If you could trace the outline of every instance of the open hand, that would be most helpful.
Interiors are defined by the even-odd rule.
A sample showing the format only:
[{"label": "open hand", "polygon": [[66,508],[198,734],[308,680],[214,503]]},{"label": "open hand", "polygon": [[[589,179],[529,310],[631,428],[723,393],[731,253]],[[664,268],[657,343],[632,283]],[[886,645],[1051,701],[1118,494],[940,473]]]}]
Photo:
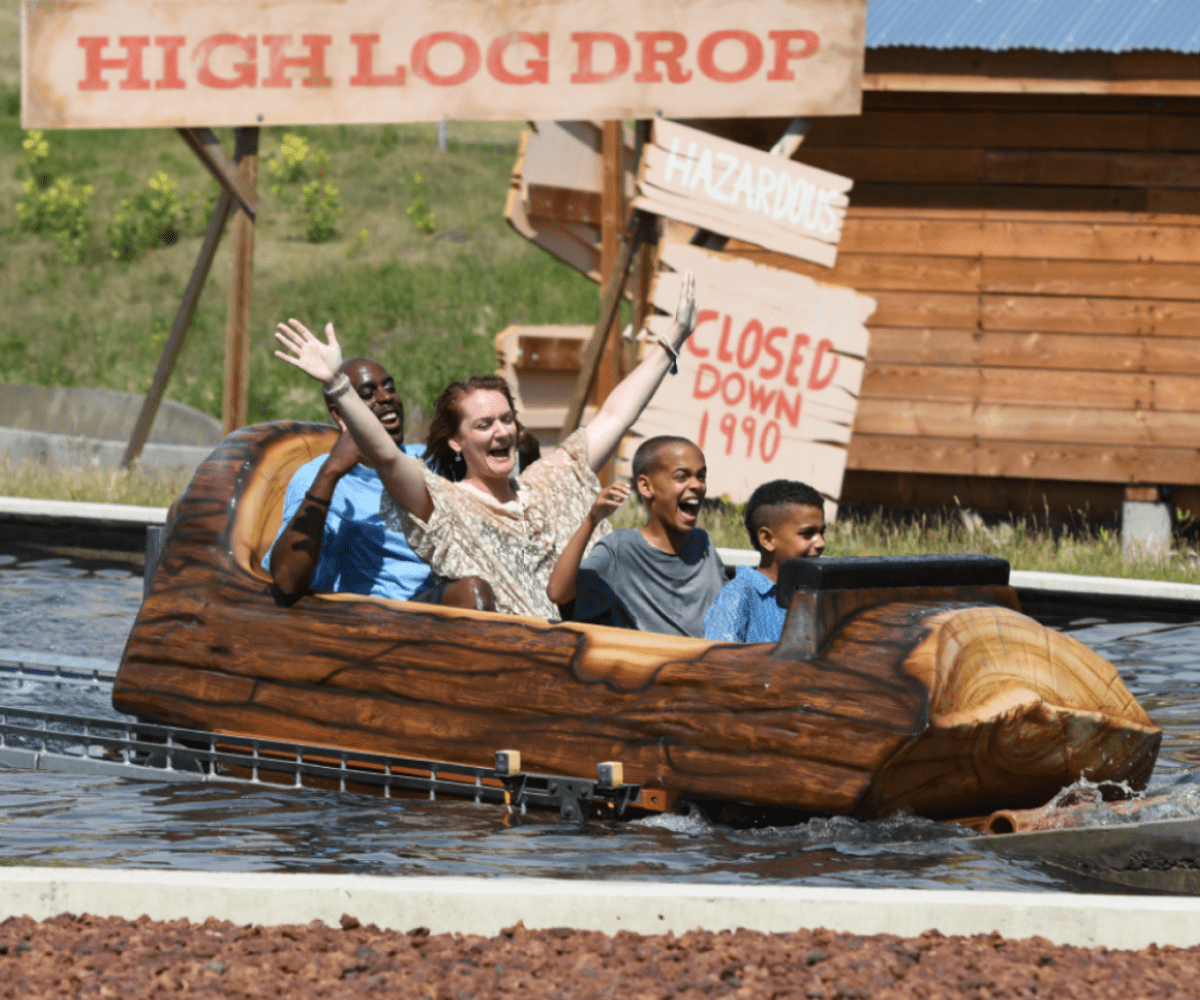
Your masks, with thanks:
[{"label": "open hand", "polygon": [[332,382],[342,364],[342,354],[332,323],[327,323],[325,329],[328,343],[323,344],[302,324],[293,317],[287,324],[279,323],[274,337],[285,347],[285,351],[275,350],[275,356],[299,369],[309,376],[327,386]]},{"label": "open hand", "polygon": [[696,287],[694,274],[690,270],[684,272],[680,290],[680,295],[674,320],[673,339],[676,350],[682,345],[695,329],[698,315],[698,309],[696,299]]},{"label": "open hand", "polygon": [[616,482],[601,491],[591,508],[589,512],[589,517],[593,524],[597,524],[620,508],[629,497],[631,492],[629,484],[624,482]]}]

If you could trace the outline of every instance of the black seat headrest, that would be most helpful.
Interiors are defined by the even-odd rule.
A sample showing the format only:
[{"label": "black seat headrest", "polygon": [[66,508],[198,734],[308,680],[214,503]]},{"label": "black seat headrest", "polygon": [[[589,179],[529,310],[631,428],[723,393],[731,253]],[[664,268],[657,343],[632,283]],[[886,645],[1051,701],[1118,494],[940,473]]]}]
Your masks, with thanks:
[{"label": "black seat headrest", "polygon": [[1008,584],[1010,568],[1008,561],[992,555],[969,554],[799,558],[787,561],[780,567],[777,589],[777,603],[787,610],[796,590],[849,590],[918,587],[974,586],[1004,586]]}]

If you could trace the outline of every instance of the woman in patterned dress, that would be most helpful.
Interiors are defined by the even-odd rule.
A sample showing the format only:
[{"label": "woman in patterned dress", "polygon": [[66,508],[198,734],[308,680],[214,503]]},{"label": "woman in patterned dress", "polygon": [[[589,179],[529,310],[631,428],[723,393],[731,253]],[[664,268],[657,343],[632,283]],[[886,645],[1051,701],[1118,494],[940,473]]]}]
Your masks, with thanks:
[{"label": "woman in patterned dress", "polygon": [[450,385],[439,398],[426,450],[435,468],[451,472],[454,482],[402,453],[343,376],[335,376],[343,359],[332,323],[326,326],[327,343],[323,343],[294,318],[278,325],[277,339],[285,349],[274,354],[322,383],[326,395],[349,430],[366,462],[377,470],[387,492],[380,509],[389,527],[403,530],[413,550],[444,580],[480,576],[492,585],[498,611],[559,620],[559,610],[545,594],[551,568],[589,510],[601,487],[595,474],[608,462],[622,438],[646,406],[696,324],[695,283],[690,271],[685,276],[671,333],[617,386],[590,423],[567,437],[550,457],[536,461],[516,477],[519,427],[509,386],[499,376],[480,376]]}]

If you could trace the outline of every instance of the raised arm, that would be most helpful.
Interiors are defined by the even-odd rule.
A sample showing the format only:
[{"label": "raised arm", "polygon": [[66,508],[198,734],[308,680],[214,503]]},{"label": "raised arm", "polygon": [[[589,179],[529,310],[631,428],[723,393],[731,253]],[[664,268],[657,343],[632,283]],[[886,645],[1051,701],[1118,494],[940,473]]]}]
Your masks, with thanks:
[{"label": "raised arm", "polygon": [[552,569],[547,588],[547,596],[556,604],[564,606],[576,598],[576,580],[587,544],[599,523],[612,514],[627,500],[630,494],[630,486],[619,481],[601,491],[578,529],[560,554]]},{"label": "raised arm", "polygon": [[658,387],[684,343],[694,330],[697,316],[694,275],[689,270],[684,276],[673,327],[668,337],[673,353],[656,341],[639,365],[615,388],[586,429],[591,467],[596,473],[608,462],[624,435],[638,418]]},{"label": "raised arm", "polygon": [[275,355],[321,383],[327,400],[333,403],[362,456],[363,462],[375,469],[389,494],[397,504],[422,520],[428,520],[433,511],[433,504],[424,480],[424,470],[421,463],[403,453],[365,403],[354,391],[347,375],[337,373],[343,360],[332,322],[326,325],[327,344],[323,344],[299,321],[291,318],[287,324],[279,323],[275,337],[286,350],[276,350]]}]

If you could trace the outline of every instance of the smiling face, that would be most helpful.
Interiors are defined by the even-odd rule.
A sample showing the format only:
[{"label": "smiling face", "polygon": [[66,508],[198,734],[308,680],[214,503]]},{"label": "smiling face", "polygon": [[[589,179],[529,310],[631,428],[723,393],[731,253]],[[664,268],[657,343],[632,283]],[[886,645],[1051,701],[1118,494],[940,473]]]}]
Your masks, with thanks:
[{"label": "smiling face", "polygon": [[672,442],[661,447],[650,467],[637,478],[637,492],[647,502],[650,520],[657,520],[666,529],[681,532],[688,532],[695,528],[703,499],[706,495],[706,468],[704,456],[699,448],[687,442]]},{"label": "smiling face", "polygon": [[778,505],[768,516],[758,531],[758,541],[764,551],[771,553],[772,561],[777,565],[790,559],[820,556],[825,548],[825,519],[823,509],[807,504],[788,503]]},{"label": "smiling face", "polygon": [[503,393],[493,390],[477,390],[464,397],[458,406],[462,416],[457,433],[449,441],[450,447],[464,457],[468,477],[482,480],[507,479],[513,474],[516,460],[516,446],[518,435],[515,413]]},{"label": "smiling face", "polygon": [[[404,415],[403,406],[396,393],[394,380],[380,364],[367,358],[355,358],[345,363],[343,369],[350,381],[353,388],[376,416],[397,445],[402,445],[404,437]],[[336,415],[334,408],[330,406],[330,412]]]}]

